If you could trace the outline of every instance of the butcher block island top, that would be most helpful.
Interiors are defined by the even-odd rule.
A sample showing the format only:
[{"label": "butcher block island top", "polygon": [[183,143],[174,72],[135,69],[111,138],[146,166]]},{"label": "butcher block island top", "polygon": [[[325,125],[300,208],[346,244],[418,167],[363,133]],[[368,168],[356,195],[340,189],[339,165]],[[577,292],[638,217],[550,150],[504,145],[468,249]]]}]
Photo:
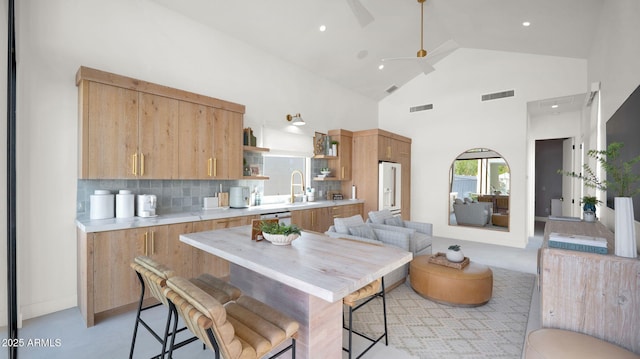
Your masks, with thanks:
[{"label": "butcher block island top", "polygon": [[251,226],[243,226],[225,229],[180,235],[180,240],[195,247],[306,293],[332,303],[340,300],[350,293],[366,285],[372,281],[411,261],[412,253],[387,246],[379,246],[346,239],[335,239],[316,232],[304,231],[301,236],[286,246],[276,246],[267,241],[254,241],[250,240]]}]

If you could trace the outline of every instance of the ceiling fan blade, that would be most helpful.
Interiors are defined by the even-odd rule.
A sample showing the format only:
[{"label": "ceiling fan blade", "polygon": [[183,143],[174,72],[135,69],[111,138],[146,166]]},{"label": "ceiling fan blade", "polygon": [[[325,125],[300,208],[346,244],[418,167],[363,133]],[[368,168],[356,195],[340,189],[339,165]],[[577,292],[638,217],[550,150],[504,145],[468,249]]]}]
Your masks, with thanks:
[{"label": "ceiling fan blade", "polygon": [[418,64],[425,75],[436,70],[435,69],[426,59],[427,58],[418,58],[417,61]]},{"label": "ceiling fan blade", "polygon": [[383,62],[391,61],[404,60],[416,60],[416,57],[414,56],[410,57],[402,57],[384,58],[380,60]]},{"label": "ceiling fan blade", "polygon": [[455,41],[450,39],[446,41],[435,49],[427,54],[426,59],[432,66],[454,51],[460,47]]},{"label": "ceiling fan blade", "polygon": [[348,4],[359,23],[362,28],[373,22],[374,18],[372,14],[365,8],[359,0],[346,0],[347,4]]}]

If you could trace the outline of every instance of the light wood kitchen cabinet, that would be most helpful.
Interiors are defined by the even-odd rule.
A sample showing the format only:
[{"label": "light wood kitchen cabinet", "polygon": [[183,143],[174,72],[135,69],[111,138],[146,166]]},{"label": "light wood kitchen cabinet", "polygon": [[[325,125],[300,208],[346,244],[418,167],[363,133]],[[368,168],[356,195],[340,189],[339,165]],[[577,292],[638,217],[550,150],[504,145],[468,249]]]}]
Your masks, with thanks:
[{"label": "light wood kitchen cabinet", "polygon": [[243,162],[243,115],[239,113],[216,108],[209,110],[213,110],[214,134],[214,155],[213,178],[218,179],[239,179],[243,177],[243,170],[242,166]]},{"label": "light wood kitchen cabinet", "polygon": [[79,89],[79,179],[242,179],[242,142],[244,106],[229,102],[93,69],[81,67],[76,76],[76,82]]},{"label": "light wood kitchen cabinet", "polygon": [[178,118],[179,102],[174,99],[150,94],[140,93],[139,112],[139,159],[138,178],[145,179],[170,179],[177,178],[178,172],[178,122],[174,119]]},{"label": "light wood kitchen cabinet", "polygon": [[322,233],[326,232],[333,223],[334,218],[342,218],[352,216],[358,214],[363,215],[363,203],[357,203],[357,204],[334,206],[292,211],[292,222],[304,229]]},{"label": "light wood kitchen cabinet", "polygon": [[147,251],[147,243],[142,234],[144,230],[134,229],[132,230],[124,230],[94,233],[87,239],[93,243],[93,269],[92,277],[94,290],[91,294],[93,299],[94,313],[98,313],[135,302],[139,298],[140,288],[137,277],[129,265],[136,256],[145,255]]},{"label": "light wood kitchen cabinet", "polygon": [[[201,273],[208,273],[217,277],[224,277],[229,275],[229,265],[228,261],[196,248],[192,248],[193,258],[193,271],[194,275]],[[251,224],[253,219],[259,219],[259,216],[249,216],[235,217],[211,220],[207,220],[193,223],[193,232],[198,232],[229,228]]]},{"label": "light wood kitchen cabinet", "polygon": [[213,139],[214,129],[212,117],[208,116],[208,107],[203,105],[182,101],[179,104],[179,156],[179,177],[183,179],[205,179],[210,178],[212,174],[213,158]]},{"label": "light wood kitchen cabinet", "polygon": [[180,160],[179,167],[179,178],[184,179],[238,179],[242,177],[242,153],[245,147],[241,144],[243,128],[242,114],[187,102],[181,101],[179,116],[179,156]]},{"label": "light wood kitchen cabinet", "polygon": [[305,230],[320,232],[325,232],[332,223],[332,219],[329,213],[329,207],[323,207],[319,208],[292,211],[291,214],[292,215],[291,222]]},{"label": "light wood kitchen cabinet", "polygon": [[334,172],[338,180],[343,181],[347,181],[351,180],[351,174],[352,170],[351,166],[352,160],[352,132],[346,130],[341,129],[337,130],[330,130],[328,133],[332,140],[338,141],[338,154],[335,159],[328,159],[328,165]]},{"label": "light wood kitchen cabinet", "polygon": [[400,163],[402,167],[401,173],[402,219],[410,220],[411,198],[411,139],[386,131],[377,129],[353,132],[352,182],[348,184],[343,183],[342,188],[343,193],[350,193],[350,188],[346,185],[355,184],[357,189],[357,198],[364,200],[364,211],[365,215],[369,212],[378,210],[378,167],[379,161],[386,161]]},{"label": "light wood kitchen cabinet", "polygon": [[120,178],[127,179],[136,178],[134,171],[134,155],[138,153],[138,92],[123,88],[89,81],[84,81],[79,84],[79,107],[81,120],[79,124],[80,147],[79,152],[79,178],[95,179],[100,178]]},{"label": "light wood kitchen cabinet", "polygon": [[174,270],[177,275],[189,278],[206,272],[218,277],[228,275],[228,263],[210,254],[202,255],[191,246],[179,241],[180,234],[219,228],[226,228],[250,223],[253,216],[211,221],[190,222],[112,231],[85,233],[78,229],[78,305],[88,326],[93,326],[99,319],[120,311],[134,308],[139,299],[140,291],[139,280],[130,265],[136,256],[145,255],[152,258]]}]

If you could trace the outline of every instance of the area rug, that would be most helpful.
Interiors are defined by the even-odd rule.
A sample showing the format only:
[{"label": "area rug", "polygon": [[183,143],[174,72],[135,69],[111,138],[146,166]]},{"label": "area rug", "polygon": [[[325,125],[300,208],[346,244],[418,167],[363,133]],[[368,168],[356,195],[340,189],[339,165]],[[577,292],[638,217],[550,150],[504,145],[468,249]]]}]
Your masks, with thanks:
[{"label": "area rug", "polygon": [[[413,355],[422,359],[501,358],[521,358],[535,276],[530,274],[493,267],[494,282],[492,299],[486,305],[474,308],[459,308],[436,303],[422,297],[413,291],[408,283],[399,286],[387,294],[387,313],[390,344]],[[382,332],[382,317],[381,300],[376,300],[356,311],[354,318],[354,328],[372,335]]]}]

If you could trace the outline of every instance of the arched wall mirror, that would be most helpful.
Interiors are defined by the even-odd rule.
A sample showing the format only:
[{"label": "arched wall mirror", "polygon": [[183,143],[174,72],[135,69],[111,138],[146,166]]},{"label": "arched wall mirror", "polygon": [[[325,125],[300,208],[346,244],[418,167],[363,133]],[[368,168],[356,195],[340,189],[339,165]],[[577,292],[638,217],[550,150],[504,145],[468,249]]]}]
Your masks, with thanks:
[{"label": "arched wall mirror", "polygon": [[458,156],[453,162],[450,169],[449,206],[449,225],[473,227],[474,228],[504,231],[509,231],[510,175],[510,170],[509,166],[503,157],[495,151],[485,148],[475,148],[466,151]]}]

